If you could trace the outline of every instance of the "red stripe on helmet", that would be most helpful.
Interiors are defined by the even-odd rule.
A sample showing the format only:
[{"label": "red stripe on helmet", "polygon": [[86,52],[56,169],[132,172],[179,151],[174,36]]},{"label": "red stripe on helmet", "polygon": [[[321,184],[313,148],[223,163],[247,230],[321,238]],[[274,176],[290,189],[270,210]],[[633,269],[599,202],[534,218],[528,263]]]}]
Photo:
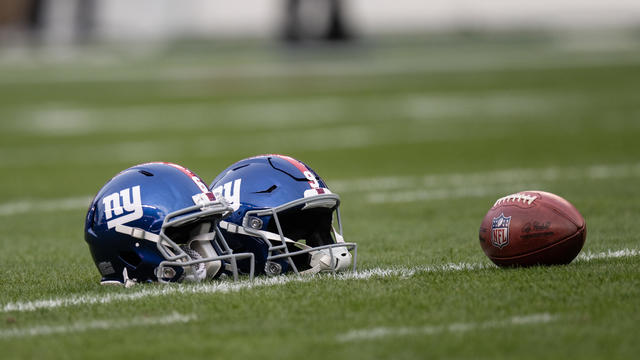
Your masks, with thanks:
[{"label": "red stripe on helmet", "polygon": [[283,155],[274,154],[273,156],[276,156],[283,159],[287,161],[293,165],[300,171],[304,174],[305,172],[310,170],[304,165],[304,164],[297,160],[291,157]]},{"label": "red stripe on helmet", "polygon": [[277,157],[285,160],[296,167],[308,181],[310,187],[314,189],[319,189],[319,183],[317,178],[313,172],[305,165],[301,162],[289,156],[277,154],[264,154],[253,157],[249,158],[250,159],[264,157]]},{"label": "red stripe on helmet", "polygon": [[[180,165],[174,163],[168,162],[148,162],[150,163],[139,164],[141,165],[162,164],[170,166],[179,170],[189,177],[203,193],[207,194],[209,198],[213,197],[213,194],[209,195],[210,192],[205,183],[203,179],[196,174],[190,170]],[[215,200],[215,198],[211,200]]]}]

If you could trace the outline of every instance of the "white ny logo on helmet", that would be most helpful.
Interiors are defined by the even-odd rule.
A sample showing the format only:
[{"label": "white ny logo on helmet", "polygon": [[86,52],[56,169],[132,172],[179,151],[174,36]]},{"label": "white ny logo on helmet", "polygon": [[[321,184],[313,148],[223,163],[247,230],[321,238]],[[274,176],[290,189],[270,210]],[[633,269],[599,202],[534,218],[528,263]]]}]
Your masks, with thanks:
[{"label": "white ny logo on helmet", "polygon": [[[113,193],[103,198],[103,202],[105,214],[108,229],[114,228],[115,226],[124,224],[142,217],[143,215],[143,211],[140,192],[140,185],[124,189],[119,192]],[[119,216],[126,212],[128,212],[125,216]],[[114,217],[116,215],[116,219],[108,220]]]},{"label": "white ny logo on helmet", "polygon": [[[235,212],[240,208],[240,195],[241,179],[237,179],[232,182],[228,182],[213,189],[212,191],[216,197],[224,197],[231,206]],[[231,188],[233,184],[233,189]]]}]

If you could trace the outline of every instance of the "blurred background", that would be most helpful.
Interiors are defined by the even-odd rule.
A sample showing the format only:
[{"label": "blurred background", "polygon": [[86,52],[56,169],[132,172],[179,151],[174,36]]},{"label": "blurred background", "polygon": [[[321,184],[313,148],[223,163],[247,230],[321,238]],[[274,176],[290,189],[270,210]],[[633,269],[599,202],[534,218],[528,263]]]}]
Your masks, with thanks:
[{"label": "blurred background", "polygon": [[[136,163],[159,160],[177,162],[193,169],[209,181],[222,169],[241,158],[259,153],[281,152],[305,160],[328,180],[406,175],[411,176],[529,167],[603,164],[637,158],[622,139],[635,133],[638,116],[635,76],[640,59],[640,2],[631,0],[548,0],[472,0],[249,0],[238,2],[211,0],[1,0],[0,5],[0,159],[4,199],[9,205],[36,197],[80,199],[82,204],[114,173]],[[515,135],[543,130],[551,143],[563,136],[565,152],[518,141]],[[515,142],[496,159],[494,144]],[[25,180],[46,170],[49,181]]]},{"label": "blurred background", "polygon": [[249,38],[267,40],[277,38],[289,40],[343,40],[355,37],[370,38],[385,34],[501,30],[578,30],[612,28],[637,28],[640,21],[640,3],[632,0],[613,0],[605,2],[594,0],[543,0],[534,2],[518,0],[488,0],[479,2],[466,0],[402,0],[391,2],[380,0],[248,0],[237,3],[215,0],[187,0],[178,2],[166,0],[142,0],[134,2],[123,0],[3,0],[0,6],[0,39],[4,46],[25,44],[60,45],[91,43],[160,43],[180,39],[234,39]]},{"label": "blurred background", "polygon": [[480,2],[465,0],[402,0],[391,3],[383,0],[247,0],[236,4],[223,1],[189,0],[178,2],[166,0],[141,0],[133,3],[123,0],[4,0],[0,5],[0,43],[3,47],[33,45],[57,46],[104,43],[156,45],[178,40],[192,39],[257,39],[264,41],[278,39],[290,42],[321,41],[342,41],[356,38],[369,39],[388,34],[415,34],[453,32],[571,30],[575,31],[630,28],[637,29],[640,22],[640,4],[632,0],[613,0],[605,2],[594,0],[523,1],[489,0]]}]

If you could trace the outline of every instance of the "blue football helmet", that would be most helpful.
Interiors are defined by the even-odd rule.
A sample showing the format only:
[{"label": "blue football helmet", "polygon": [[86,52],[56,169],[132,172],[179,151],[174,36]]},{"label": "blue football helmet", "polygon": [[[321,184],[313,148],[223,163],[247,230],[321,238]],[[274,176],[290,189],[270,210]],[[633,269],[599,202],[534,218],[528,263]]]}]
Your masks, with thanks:
[{"label": "blue football helmet", "polygon": [[92,201],[85,220],[85,238],[94,261],[102,277],[101,284],[119,284],[127,286],[140,282],[158,281],[162,282],[199,281],[216,278],[224,274],[238,278],[237,261],[241,259],[250,265],[247,273],[253,278],[253,253],[233,254],[217,227],[219,220],[233,210],[224,199],[216,199],[203,182],[201,178],[182,166],[170,163],[154,162],[137,165],[120,172],[105,184]]},{"label": "blue football helmet", "polygon": [[[320,272],[336,272],[356,268],[357,247],[355,243],[345,243],[342,234],[342,227],[339,210],[340,199],[338,195],[331,192],[325,182],[309,167],[296,159],[282,155],[272,154],[248,158],[231,165],[215,178],[209,189],[218,197],[224,197],[233,209],[233,214],[219,222],[219,227],[233,252],[249,252],[254,254],[257,271],[271,276],[291,271],[298,274],[312,274]],[[248,262],[240,261],[240,270],[246,272],[250,266]],[[336,218],[337,230],[332,226]]]}]

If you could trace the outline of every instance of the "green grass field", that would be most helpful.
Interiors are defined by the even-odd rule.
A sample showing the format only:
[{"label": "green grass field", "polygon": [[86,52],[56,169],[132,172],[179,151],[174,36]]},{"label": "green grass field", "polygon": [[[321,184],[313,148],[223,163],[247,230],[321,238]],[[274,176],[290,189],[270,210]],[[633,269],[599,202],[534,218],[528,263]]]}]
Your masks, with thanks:
[{"label": "green grass field", "polygon": [[[92,50],[73,60],[30,57],[0,63],[0,358],[209,359],[407,359],[446,358],[495,359],[636,358],[640,350],[640,94],[640,40],[596,45],[548,37],[543,39],[461,40],[360,45],[355,49],[283,51],[257,47],[177,48],[163,56],[133,55],[125,51]],[[289,154],[308,163],[341,195],[345,240],[358,242],[358,274],[306,278],[284,277],[195,285],[142,285],[128,289],[102,286],[83,237],[84,216],[91,196],[116,172],[142,161],[170,161],[185,165],[210,182],[227,165],[247,156],[269,152]],[[567,266],[504,270],[492,266],[478,245],[477,230],[484,215],[496,198],[524,189],[540,189],[556,193],[571,201],[586,219],[589,234],[580,258]]]}]

